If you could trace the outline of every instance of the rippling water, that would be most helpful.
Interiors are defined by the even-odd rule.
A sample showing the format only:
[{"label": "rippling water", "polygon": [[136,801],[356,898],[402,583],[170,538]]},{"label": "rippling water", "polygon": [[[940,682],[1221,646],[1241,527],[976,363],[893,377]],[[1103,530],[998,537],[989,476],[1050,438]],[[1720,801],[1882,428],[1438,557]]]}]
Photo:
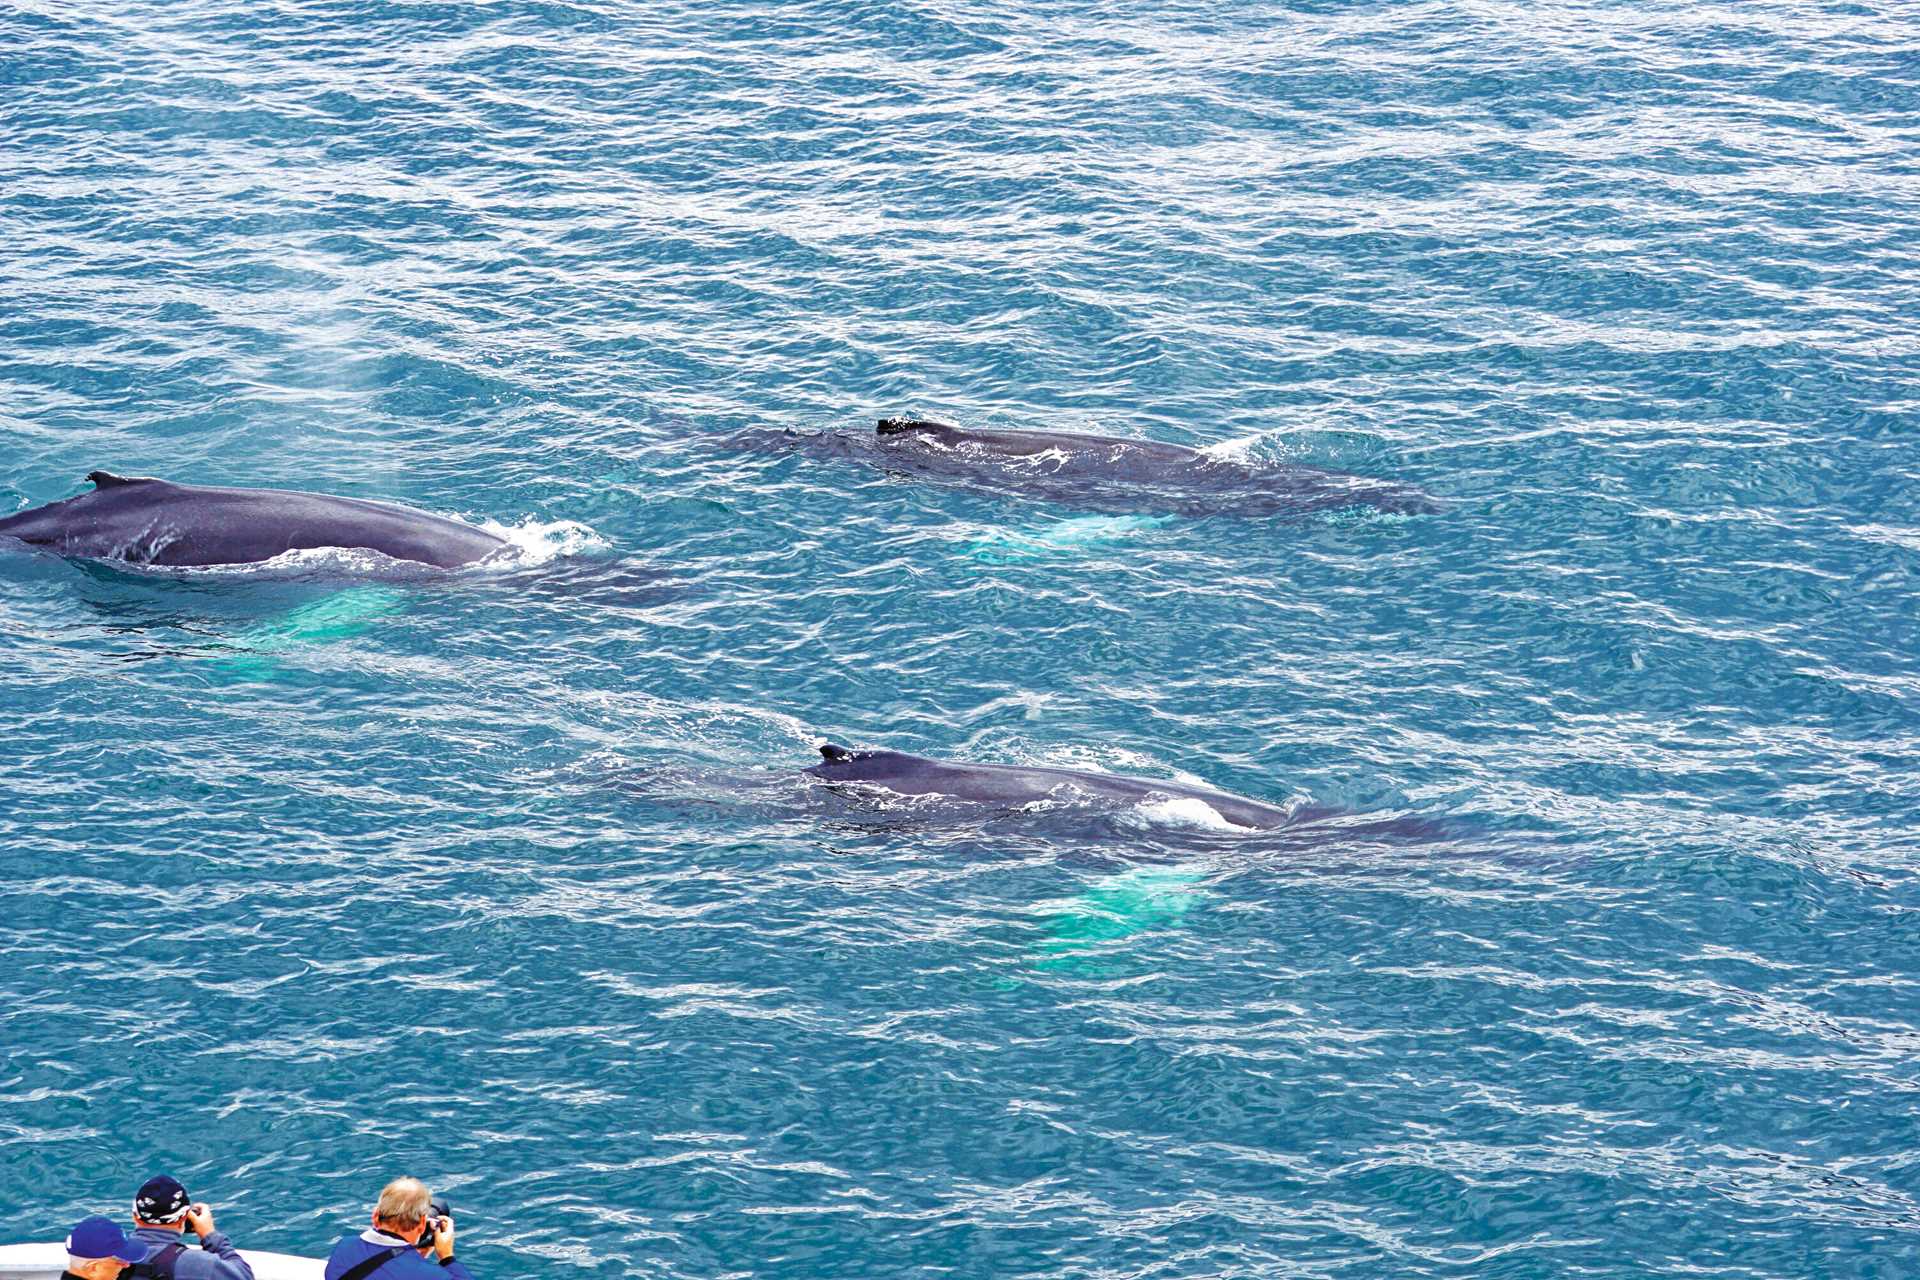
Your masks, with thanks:
[{"label": "rippling water", "polygon": [[[0,561],[0,1215],[39,1239],[170,1167],[244,1244],[318,1254],[404,1169],[450,1192],[481,1276],[1896,1276],[1919,1267],[1919,807],[1920,24],[1905,3],[1175,3],[192,3],[0,11],[0,511],[71,495],[88,469],[385,497],[512,530],[522,557],[501,571],[365,580],[326,560],[271,573],[151,575],[18,553]],[[889,413],[1134,435],[1413,484],[1445,500],[1442,514],[1246,519],[1087,511],[807,453],[743,454],[720,445],[742,430],[863,431]],[[820,796],[794,779],[818,740],[1184,779],[1361,817],[1285,843],[1214,831],[1178,812],[935,815]],[[1381,815],[1431,821],[1431,839],[1376,839],[1355,823]]]}]

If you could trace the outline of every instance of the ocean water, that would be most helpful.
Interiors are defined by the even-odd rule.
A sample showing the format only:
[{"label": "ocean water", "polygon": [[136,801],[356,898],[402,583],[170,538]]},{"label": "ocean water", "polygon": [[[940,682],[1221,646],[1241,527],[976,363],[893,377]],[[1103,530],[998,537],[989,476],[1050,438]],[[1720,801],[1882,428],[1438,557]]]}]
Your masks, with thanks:
[{"label": "ocean water", "polygon": [[[246,1245],[319,1255],[404,1171],[449,1192],[478,1275],[1174,1280],[1189,1277],[1900,1277],[1920,1270],[1920,453],[1920,18],[1910,3],[1552,0],[1529,4],[791,0],[780,3],[29,3],[0,14],[0,512],[72,495],[89,469],[386,498],[510,531],[518,553],[502,568],[405,576],[324,554],[266,571],[168,574],[0,554],[0,1211],[7,1239],[48,1239],[168,1168]],[[1100,512],[811,453],[728,450],[743,431],[864,432],[883,414],[1130,435],[1415,485],[1444,501],[1437,515]],[[1227,829],[1190,804],[970,813],[820,791],[798,776],[823,738],[957,758],[1155,775],[1346,816],[1265,838]]]}]

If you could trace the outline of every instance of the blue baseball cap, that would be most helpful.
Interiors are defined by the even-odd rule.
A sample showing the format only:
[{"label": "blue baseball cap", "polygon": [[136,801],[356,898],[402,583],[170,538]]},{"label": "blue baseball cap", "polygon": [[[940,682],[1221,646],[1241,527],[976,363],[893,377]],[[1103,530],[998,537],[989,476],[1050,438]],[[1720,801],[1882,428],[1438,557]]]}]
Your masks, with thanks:
[{"label": "blue baseball cap", "polygon": [[72,1257],[90,1260],[113,1258],[129,1263],[143,1262],[148,1254],[147,1246],[126,1236],[112,1219],[97,1215],[82,1220],[74,1227],[66,1242],[67,1253]]}]

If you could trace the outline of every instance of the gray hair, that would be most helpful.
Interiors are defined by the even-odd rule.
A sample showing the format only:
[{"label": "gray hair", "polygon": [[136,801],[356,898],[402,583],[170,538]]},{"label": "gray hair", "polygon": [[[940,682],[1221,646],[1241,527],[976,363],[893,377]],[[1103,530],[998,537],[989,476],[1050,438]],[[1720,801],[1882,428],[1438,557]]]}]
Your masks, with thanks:
[{"label": "gray hair", "polygon": [[390,1182],[382,1191],[375,1207],[375,1215],[380,1219],[408,1230],[425,1219],[429,1207],[430,1193],[424,1183],[414,1177],[401,1177]]}]

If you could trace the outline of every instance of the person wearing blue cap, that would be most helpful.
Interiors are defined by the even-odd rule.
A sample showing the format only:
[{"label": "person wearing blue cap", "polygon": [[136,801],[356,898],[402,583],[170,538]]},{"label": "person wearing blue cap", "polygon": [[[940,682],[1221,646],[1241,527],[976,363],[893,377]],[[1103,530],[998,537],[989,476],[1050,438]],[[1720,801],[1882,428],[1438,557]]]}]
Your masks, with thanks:
[{"label": "person wearing blue cap", "polygon": [[[324,1280],[474,1280],[465,1266],[454,1258],[454,1225],[450,1214],[433,1214],[429,1189],[417,1179],[403,1176],[384,1187],[373,1211],[371,1229],[341,1239],[325,1264]],[[429,1241],[438,1264],[415,1251]]]},{"label": "person wearing blue cap", "polygon": [[[149,1248],[148,1257],[129,1271],[125,1280],[254,1280],[251,1268],[224,1233],[217,1230],[209,1206],[192,1202],[181,1182],[163,1173],[147,1180],[139,1189],[133,1201],[134,1238]],[[181,1237],[189,1226],[200,1239],[200,1251],[190,1251]]]},{"label": "person wearing blue cap", "polygon": [[128,1265],[145,1260],[148,1251],[146,1246],[124,1235],[119,1226],[109,1218],[96,1215],[82,1220],[71,1231],[66,1243],[69,1262],[61,1280],[115,1280]]}]

